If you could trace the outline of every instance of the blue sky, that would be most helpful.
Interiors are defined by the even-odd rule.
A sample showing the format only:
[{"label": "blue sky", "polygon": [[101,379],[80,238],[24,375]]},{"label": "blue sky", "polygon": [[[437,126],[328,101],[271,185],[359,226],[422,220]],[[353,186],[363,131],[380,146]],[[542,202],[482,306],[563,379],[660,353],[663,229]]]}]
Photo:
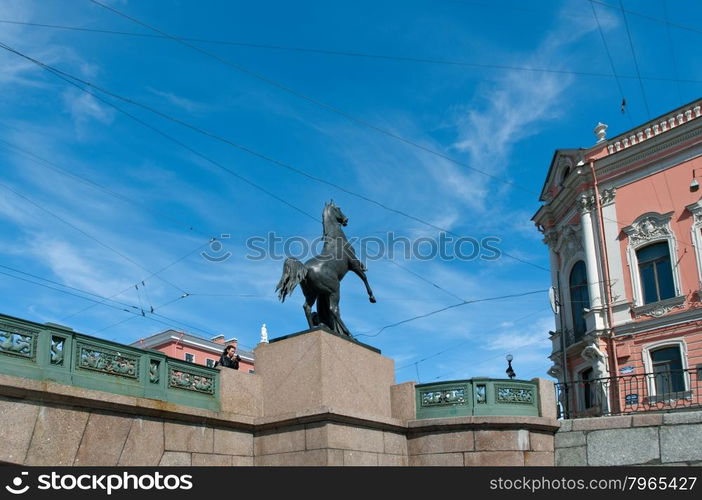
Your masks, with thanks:
[{"label": "blue sky", "polygon": [[[300,289],[282,305],[273,292],[282,270],[282,260],[247,260],[246,238],[274,233],[281,237],[318,238],[322,205],[332,197],[350,219],[346,234],[356,237],[393,233],[413,239],[438,236],[437,226],[471,238],[497,237],[503,256],[496,260],[369,260],[368,277],[379,303],[369,304],[361,281],[349,274],[342,284],[342,315],[354,334],[396,361],[396,379],[425,382],[504,374],[506,353],[512,353],[518,378],[546,376],[553,320],[545,292],[458,307],[380,331],[383,327],[468,300],[548,289],[548,250],[530,221],[554,148],[592,146],[597,121],[608,123],[610,137],[698,97],[702,88],[700,53],[702,5],[695,1],[624,1],[626,20],[615,0],[594,3],[601,34],[588,0],[495,1],[209,2],[110,0],[107,4],[173,36],[239,43],[187,42],[208,54],[170,39],[101,33],[0,22],[0,42],[53,67],[248,148],[271,162],[104,94],[89,95],[18,55],[0,49],[0,252],[0,312],[41,322],[54,321],[88,334],[129,343],[172,326],[203,336],[233,335],[249,350],[258,342],[260,325],[266,322],[271,338],[305,329]],[[156,32],[85,0],[1,0],[0,20],[149,34]],[[383,204],[391,210],[281,167],[275,160]],[[90,297],[112,297],[108,307],[63,292]],[[208,237],[224,235],[221,248],[208,246]],[[107,104],[111,102],[153,128],[146,127]],[[233,254],[221,263],[203,258],[201,250],[215,257]],[[620,78],[615,80],[606,49]],[[623,93],[627,112],[619,112]],[[524,66],[552,71],[523,71]],[[466,63],[445,64],[417,59]]]}]

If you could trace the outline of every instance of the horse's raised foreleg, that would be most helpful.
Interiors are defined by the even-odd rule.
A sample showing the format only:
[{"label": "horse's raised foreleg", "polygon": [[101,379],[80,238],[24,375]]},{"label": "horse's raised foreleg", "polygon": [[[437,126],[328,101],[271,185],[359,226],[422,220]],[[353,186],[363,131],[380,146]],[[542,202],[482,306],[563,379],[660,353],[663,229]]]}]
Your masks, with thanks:
[{"label": "horse's raised foreleg", "polygon": [[370,286],[368,282],[366,274],[365,274],[363,265],[359,261],[359,266],[355,266],[351,269],[363,282],[366,288],[367,293],[369,297],[369,301],[374,304],[376,301]]}]

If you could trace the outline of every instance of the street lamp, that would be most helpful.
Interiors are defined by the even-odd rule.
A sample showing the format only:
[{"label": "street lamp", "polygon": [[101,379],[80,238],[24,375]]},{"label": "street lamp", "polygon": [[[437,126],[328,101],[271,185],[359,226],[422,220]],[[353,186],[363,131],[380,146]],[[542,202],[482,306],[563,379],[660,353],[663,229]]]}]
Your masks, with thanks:
[{"label": "street lamp", "polygon": [[509,353],[506,357],[508,364],[506,371],[507,376],[511,379],[513,379],[516,375],[512,367],[511,363],[513,359],[513,356]]}]

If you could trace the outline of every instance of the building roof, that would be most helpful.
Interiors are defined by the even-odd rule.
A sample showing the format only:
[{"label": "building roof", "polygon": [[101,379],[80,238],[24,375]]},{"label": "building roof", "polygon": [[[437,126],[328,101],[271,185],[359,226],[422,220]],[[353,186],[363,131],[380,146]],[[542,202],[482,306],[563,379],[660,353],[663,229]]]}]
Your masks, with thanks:
[{"label": "building roof", "polygon": [[[155,348],[174,341],[187,345],[195,346],[202,349],[210,351],[219,356],[222,352],[225,346],[232,342],[236,342],[236,339],[231,339],[231,342],[220,343],[185,332],[169,329],[146,338],[141,339],[131,344],[133,346],[143,348]],[[252,362],[255,360],[254,352],[237,349],[237,353],[242,359]]]}]

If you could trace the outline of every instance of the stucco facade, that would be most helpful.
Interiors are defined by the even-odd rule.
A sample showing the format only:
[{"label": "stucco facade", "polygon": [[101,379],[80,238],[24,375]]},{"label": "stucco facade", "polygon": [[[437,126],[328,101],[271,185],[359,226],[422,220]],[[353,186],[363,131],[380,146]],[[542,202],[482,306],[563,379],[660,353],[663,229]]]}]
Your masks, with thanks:
[{"label": "stucco facade", "polygon": [[[634,411],[642,401],[677,400],[678,404],[700,403],[696,370],[702,363],[702,312],[700,299],[702,278],[702,194],[697,183],[702,173],[702,100],[698,100],[613,138],[605,139],[606,125],[596,127],[597,143],[589,148],[556,150],[539,200],[544,203],[533,218],[549,249],[555,302],[559,303],[551,336],[553,366],[548,372],[562,383],[579,382],[568,395],[561,395],[561,404],[575,413],[608,413]],[[626,386],[624,379],[606,384],[604,394],[594,394],[588,381],[615,376],[638,377],[635,385]]]}]

